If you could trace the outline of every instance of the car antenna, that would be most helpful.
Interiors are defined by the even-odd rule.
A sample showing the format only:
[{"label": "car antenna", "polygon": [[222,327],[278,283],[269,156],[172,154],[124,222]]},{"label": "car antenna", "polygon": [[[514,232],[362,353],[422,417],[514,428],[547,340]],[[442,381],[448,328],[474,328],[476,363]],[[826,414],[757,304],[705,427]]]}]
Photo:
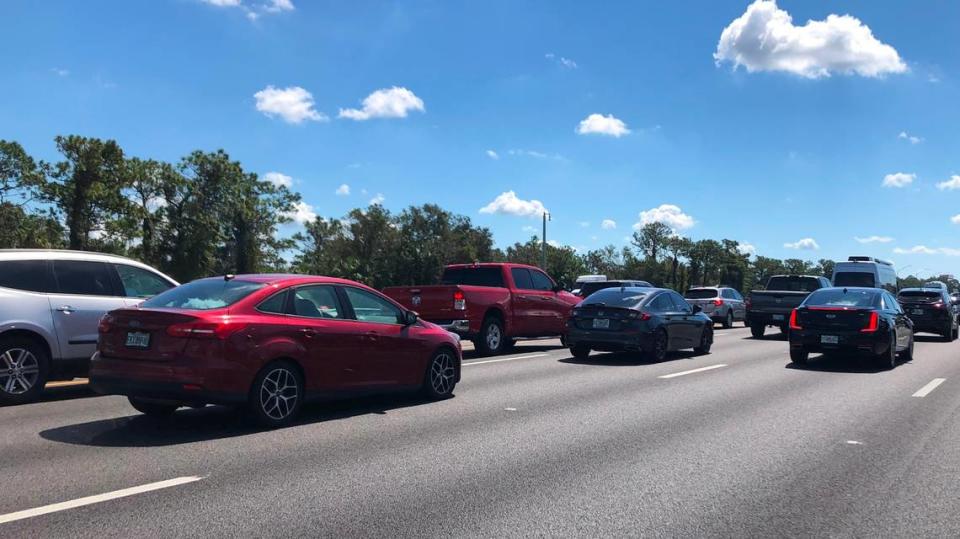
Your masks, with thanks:
[{"label": "car antenna", "polygon": [[236,275],[232,274],[225,274],[224,277],[224,281],[230,281],[234,279]]}]

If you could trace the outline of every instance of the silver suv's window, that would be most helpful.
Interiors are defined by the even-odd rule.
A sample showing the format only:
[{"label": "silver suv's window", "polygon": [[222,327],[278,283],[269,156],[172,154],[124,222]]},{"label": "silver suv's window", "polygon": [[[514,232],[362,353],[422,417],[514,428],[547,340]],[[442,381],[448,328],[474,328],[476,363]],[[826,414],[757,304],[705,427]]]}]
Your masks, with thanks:
[{"label": "silver suv's window", "polygon": [[55,287],[50,276],[47,260],[9,260],[0,262],[0,287],[37,292],[55,292]]},{"label": "silver suv's window", "polygon": [[101,262],[70,260],[55,260],[53,265],[59,293],[65,294],[78,295],[112,296],[116,295],[112,283],[110,269],[106,263]]},{"label": "silver suv's window", "polygon": [[172,287],[173,285],[152,272],[137,267],[124,264],[115,264],[116,268],[125,291],[126,297],[151,297],[164,291]]}]

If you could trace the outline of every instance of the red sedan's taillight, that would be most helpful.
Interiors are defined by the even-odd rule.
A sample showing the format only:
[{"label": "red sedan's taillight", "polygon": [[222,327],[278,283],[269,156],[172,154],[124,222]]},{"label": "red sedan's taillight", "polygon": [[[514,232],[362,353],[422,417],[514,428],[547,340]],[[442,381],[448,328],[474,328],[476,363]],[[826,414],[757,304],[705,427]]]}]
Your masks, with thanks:
[{"label": "red sedan's taillight", "polygon": [[466,305],[465,296],[463,292],[458,290],[453,293],[454,305],[454,310],[466,310]]},{"label": "red sedan's taillight", "polygon": [[789,323],[789,328],[792,330],[802,330],[802,325],[801,327],[798,321],[798,312],[795,308],[791,313]]},{"label": "red sedan's taillight", "polygon": [[114,321],[114,317],[110,314],[106,314],[100,318],[98,325],[98,333],[102,334],[106,334],[112,329],[112,325]]},{"label": "red sedan's taillight", "polygon": [[879,328],[879,317],[878,312],[874,311],[870,313],[870,317],[868,323],[866,327],[860,330],[863,333],[871,333],[876,332]]},{"label": "red sedan's taillight", "polygon": [[169,336],[175,337],[188,338],[225,339],[234,333],[246,327],[246,323],[239,323],[226,320],[218,322],[191,322],[173,325],[167,327],[166,332]]}]

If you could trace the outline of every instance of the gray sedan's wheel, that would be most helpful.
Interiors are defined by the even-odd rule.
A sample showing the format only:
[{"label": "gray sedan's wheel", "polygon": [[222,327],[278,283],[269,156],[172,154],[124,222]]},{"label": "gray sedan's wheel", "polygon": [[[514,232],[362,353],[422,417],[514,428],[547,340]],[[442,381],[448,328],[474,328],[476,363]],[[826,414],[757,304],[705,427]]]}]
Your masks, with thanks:
[{"label": "gray sedan's wheel", "polygon": [[16,404],[34,401],[42,391],[47,380],[49,368],[49,359],[45,350],[30,339],[15,337],[0,341],[0,403],[9,404]]},{"label": "gray sedan's wheel", "polygon": [[428,398],[435,399],[443,399],[451,396],[456,385],[456,356],[450,351],[446,349],[441,349],[434,354],[430,361],[425,377],[423,388],[424,393]]},{"label": "gray sedan's wheel", "polygon": [[255,380],[249,396],[248,404],[254,417],[261,425],[272,428],[283,426],[291,422],[298,413],[304,399],[304,383],[296,366],[286,361],[277,361],[269,364],[262,369]]},{"label": "gray sedan's wheel", "polygon": [[708,326],[705,326],[702,333],[699,345],[693,349],[697,354],[705,354],[709,353],[714,340],[712,327]]},{"label": "gray sedan's wheel", "polygon": [[669,343],[669,339],[667,333],[662,329],[658,329],[654,335],[652,348],[650,353],[652,361],[661,362],[666,359]]}]

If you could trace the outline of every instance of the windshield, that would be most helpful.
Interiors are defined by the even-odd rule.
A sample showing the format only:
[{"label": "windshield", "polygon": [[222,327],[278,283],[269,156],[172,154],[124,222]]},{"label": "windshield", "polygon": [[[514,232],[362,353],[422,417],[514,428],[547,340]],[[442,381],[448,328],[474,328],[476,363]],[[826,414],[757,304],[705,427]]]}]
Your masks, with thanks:
[{"label": "windshield", "polygon": [[463,285],[487,287],[504,287],[502,268],[498,267],[466,267],[464,268],[449,268],[445,270],[441,279],[441,284],[446,285]]},{"label": "windshield", "polygon": [[217,279],[204,279],[185,284],[168,290],[143,302],[141,307],[150,308],[175,308],[193,310],[210,310],[229,306],[267,285],[263,283],[245,281]]},{"label": "windshield", "polygon": [[634,308],[639,305],[647,295],[645,292],[640,292],[635,289],[629,288],[622,289],[618,287],[616,288],[610,288],[601,290],[587,297],[581,304],[583,307],[596,306],[601,306],[623,308]]},{"label": "windshield", "polygon": [[[618,281],[606,281],[602,282],[589,282],[582,285],[579,295],[583,297],[586,297],[600,290],[611,288],[618,288],[624,285],[625,283]],[[640,286],[642,285],[637,285],[632,282],[628,286]]]},{"label": "windshield", "polygon": [[773,291],[794,291],[809,292],[820,288],[819,280],[813,277],[784,276],[782,277],[773,277],[769,280],[766,289]]},{"label": "windshield", "polygon": [[689,299],[709,299],[718,297],[719,291],[716,289],[692,289],[684,292],[684,298]]},{"label": "windshield", "polygon": [[903,291],[897,296],[900,300],[929,303],[934,303],[943,299],[941,292],[933,291]]},{"label": "windshield", "polygon": [[848,287],[875,287],[876,285],[875,277],[872,273],[862,272],[844,272],[835,274],[833,285],[839,287],[843,286]]},{"label": "windshield", "polygon": [[803,305],[809,307],[838,307],[861,308],[876,307],[879,303],[879,299],[880,295],[877,291],[857,289],[823,289],[814,292],[804,301]]}]

